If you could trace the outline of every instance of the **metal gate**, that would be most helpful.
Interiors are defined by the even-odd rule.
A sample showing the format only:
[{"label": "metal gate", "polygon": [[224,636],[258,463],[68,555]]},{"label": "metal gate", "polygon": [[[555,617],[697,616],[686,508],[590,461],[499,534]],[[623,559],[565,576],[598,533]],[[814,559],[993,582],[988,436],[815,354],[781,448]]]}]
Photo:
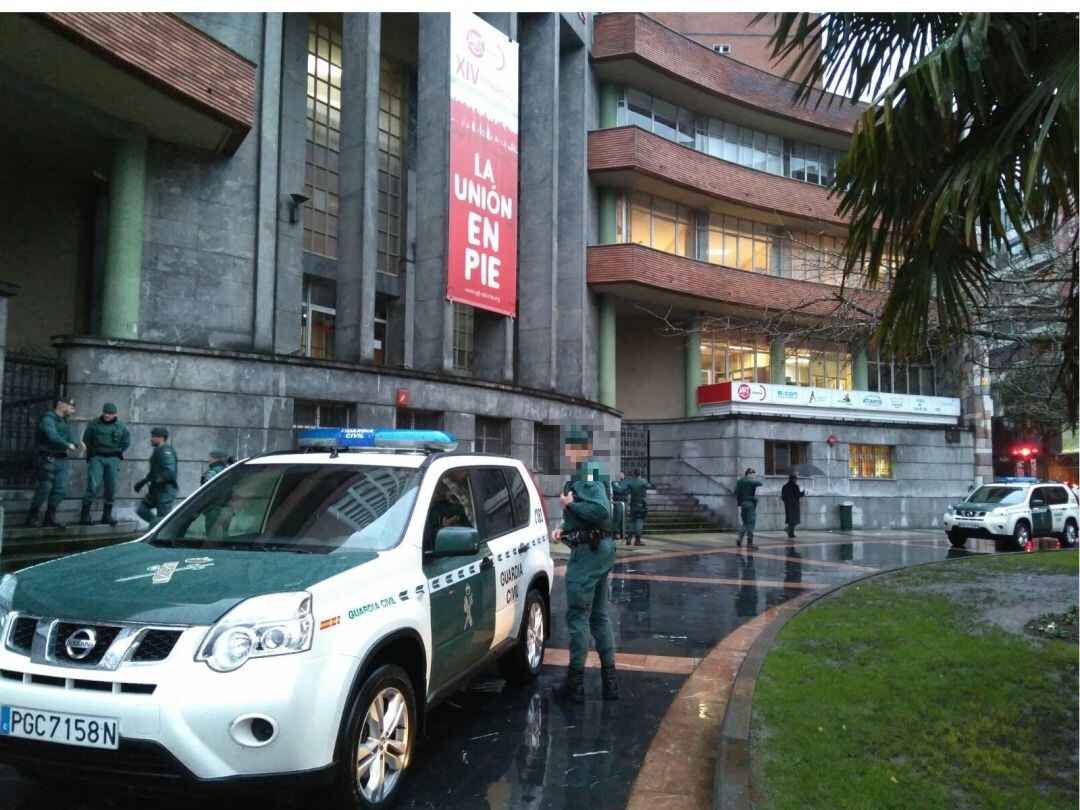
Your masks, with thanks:
[{"label": "metal gate", "polygon": [[649,430],[645,425],[630,424],[623,422],[621,429],[621,456],[622,470],[629,475],[633,469],[640,469],[646,479],[651,479],[650,462],[650,447]]},{"label": "metal gate", "polygon": [[34,484],[34,444],[37,423],[44,411],[50,407],[63,382],[62,366],[54,359],[6,355],[3,367],[3,400],[0,415],[0,487],[26,487]]}]

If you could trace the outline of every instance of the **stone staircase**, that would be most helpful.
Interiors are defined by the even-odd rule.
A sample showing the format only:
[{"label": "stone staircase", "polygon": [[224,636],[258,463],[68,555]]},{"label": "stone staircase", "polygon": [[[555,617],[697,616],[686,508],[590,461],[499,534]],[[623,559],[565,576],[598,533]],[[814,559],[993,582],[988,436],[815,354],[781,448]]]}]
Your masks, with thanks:
[{"label": "stone staircase", "polygon": [[[0,506],[3,510],[3,519],[0,528],[0,571],[8,572],[51,559],[98,548],[135,538],[140,534],[137,520],[121,520],[115,527],[97,524],[89,526],[78,526],[80,503],[76,500],[66,500],[58,511],[58,518],[68,526],[63,530],[47,528],[22,528],[32,495],[32,490],[0,490]],[[100,503],[95,505],[94,518],[100,518]]]},{"label": "stone staircase", "polygon": [[716,532],[730,529],[724,519],[702,504],[697,499],[666,484],[660,484],[648,493],[647,500],[649,512],[645,524],[645,534],[662,535],[666,533],[705,532]]}]

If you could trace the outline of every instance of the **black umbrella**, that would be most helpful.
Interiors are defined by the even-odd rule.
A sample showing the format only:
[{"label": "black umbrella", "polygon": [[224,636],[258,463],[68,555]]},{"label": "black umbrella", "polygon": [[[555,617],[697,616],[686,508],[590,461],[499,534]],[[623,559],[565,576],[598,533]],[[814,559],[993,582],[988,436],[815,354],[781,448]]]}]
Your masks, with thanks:
[{"label": "black umbrella", "polygon": [[812,464],[806,463],[802,463],[790,466],[790,472],[800,477],[809,477],[825,475],[824,471]]}]

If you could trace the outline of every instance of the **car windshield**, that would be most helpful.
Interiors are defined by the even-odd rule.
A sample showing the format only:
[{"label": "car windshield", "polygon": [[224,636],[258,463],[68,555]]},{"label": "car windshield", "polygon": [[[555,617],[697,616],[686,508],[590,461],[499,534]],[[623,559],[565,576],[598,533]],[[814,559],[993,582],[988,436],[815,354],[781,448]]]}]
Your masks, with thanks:
[{"label": "car windshield", "polygon": [[399,467],[319,464],[248,464],[238,465],[212,479],[210,485],[181,504],[159,527],[150,542],[156,545],[306,553],[330,553],[386,550],[399,543],[414,502],[421,474],[417,470]]},{"label": "car windshield", "polygon": [[968,502],[977,503],[990,503],[1006,505],[1020,504],[1024,501],[1025,489],[1015,487],[986,485],[979,488],[968,497]]}]

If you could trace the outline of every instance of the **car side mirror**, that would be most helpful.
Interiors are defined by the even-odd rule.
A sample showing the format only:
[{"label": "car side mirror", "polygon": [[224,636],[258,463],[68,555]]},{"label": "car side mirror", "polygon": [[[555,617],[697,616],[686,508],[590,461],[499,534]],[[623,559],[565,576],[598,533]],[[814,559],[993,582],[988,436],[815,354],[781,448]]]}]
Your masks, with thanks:
[{"label": "car side mirror", "polygon": [[433,552],[433,556],[454,556],[474,554],[479,553],[479,534],[477,529],[472,527],[448,526],[439,529],[435,537]]}]

